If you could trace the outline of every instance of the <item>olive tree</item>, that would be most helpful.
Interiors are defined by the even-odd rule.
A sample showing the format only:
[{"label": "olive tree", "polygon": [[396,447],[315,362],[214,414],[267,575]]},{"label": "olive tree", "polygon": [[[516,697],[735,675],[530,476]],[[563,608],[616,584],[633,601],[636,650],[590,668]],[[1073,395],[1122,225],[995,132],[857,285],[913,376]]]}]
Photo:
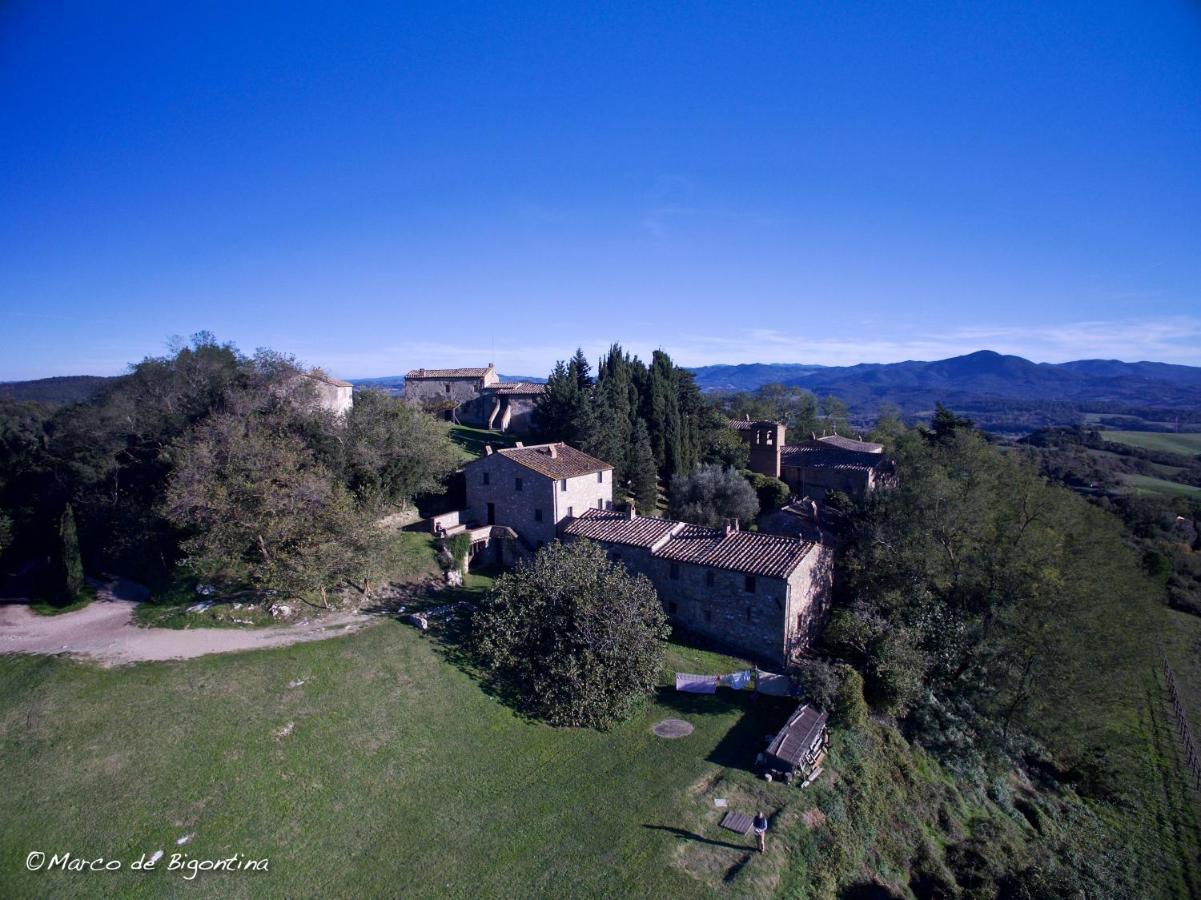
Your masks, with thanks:
[{"label": "olive tree", "polygon": [[542,549],[532,560],[499,577],[473,618],[473,645],[480,662],[498,684],[518,698],[523,710],[556,725],[606,728],[626,717],[655,687],[669,628],[655,589],[646,576],[629,574],[622,564],[610,562],[601,546],[585,540],[564,545],[556,542]]}]

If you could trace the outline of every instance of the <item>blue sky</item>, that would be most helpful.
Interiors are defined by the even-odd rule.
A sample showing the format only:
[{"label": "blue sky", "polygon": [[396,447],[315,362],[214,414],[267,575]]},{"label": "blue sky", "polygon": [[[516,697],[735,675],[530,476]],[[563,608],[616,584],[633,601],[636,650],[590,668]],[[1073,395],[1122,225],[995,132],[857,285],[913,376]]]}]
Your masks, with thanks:
[{"label": "blue sky", "polygon": [[1111,3],[496,3],[266,4],[60,3],[13,0],[0,9],[0,379],[121,371],[128,362],[163,351],[168,338],[206,328],[248,350],[267,345],[349,377],[403,373],[408,367],[496,363],[507,373],[540,374],[580,344],[593,356],[614,339],[643,354],[660,345],[685,364],[762,361],[836,364],[937,358],[986,347],[1048,361],[1098,356],[1201,364],[1201,4],[1176,0]]}]

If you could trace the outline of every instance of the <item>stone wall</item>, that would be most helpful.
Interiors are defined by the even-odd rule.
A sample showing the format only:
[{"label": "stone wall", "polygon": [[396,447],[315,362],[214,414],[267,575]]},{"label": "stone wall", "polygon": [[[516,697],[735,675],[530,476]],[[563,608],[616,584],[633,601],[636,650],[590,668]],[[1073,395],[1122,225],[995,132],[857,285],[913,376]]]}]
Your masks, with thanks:
[{"label": "stone wall", "polygon": [[490,428],[499,432],[518,434],[529,434],[533,429],[533,418],[536,398],[523,396],[512,397],[484,390],[485,392],[460,406],[456,412],[457,420],[463,424],[481,428]]},{"label": "stone wall", "polygon": [[[789,618],[796,619],[794,595],[807,609],[812,607],[812,588],[804,583],[807,574],[796,574],[789,580],[755,576],[753,592],[748,592],[745,573],[684,563],[675,564],[674,575],[671,561],[653,556],[649,550],[599,541],[613,559],[622,562],[631,573],[644,575],[653,583],[673,626],[712,641],[746,657],[773,666],[784,665],[786,654],[803,649],[793,638],[789,628]],[[808,556],[797,573],[810,561]],[[584,539],[567,536],[567,541]]]},{"label": "stone wall", "polygon": [[478,377],[462,378],[447,377],[439,379],[421,378],[405,378],[405,398],[414,402],[436,404],[457,405],[473,400],[478,397],[483,386],[483,379]]},{"label": "stone wall", "polygon": [[790,658],[807,652],[820,635],[827,622],[832,601],[835,552],[831,544],[819,544],[813,547],[789,577],[789,604],[786,621],[788,629],[785,641]]},{"label": "stone wall", "polygon": [[862,500],[873,488],[875,483],[875,470],[842,470],[830,468],[818,468],[783,466],[780,478],[787,483],[794,494],[798,496],[809,496],[817,500],[823,500],[830,491],[841,491],[858,500]]}]

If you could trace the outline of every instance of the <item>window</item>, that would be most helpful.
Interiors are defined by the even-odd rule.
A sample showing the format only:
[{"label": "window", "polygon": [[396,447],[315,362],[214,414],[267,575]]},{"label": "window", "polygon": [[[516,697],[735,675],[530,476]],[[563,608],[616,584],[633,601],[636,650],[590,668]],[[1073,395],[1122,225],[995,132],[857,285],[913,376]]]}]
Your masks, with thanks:
[{"label": "window", "polygon": [[604,510],[604,502],[603,498],[598,498],[597,505],[597,510]]},{"label": "window", "polygon": [[515,479],[515,490],[519,492],[523,490],[523,480],[520,476]]},{"label": "window", "polygon": [[674,601],[669,601],[667,607],[668,605],[668,612],[670,615],[674,615],[678,613],[678,604]]},{"label": "window", "polygon": [[619,562],[623,559],[620,553],[615,551],[611,551],[610,556],[611,560],[615,562]]},{"label": "window", "polygon": [[597,473],[597,483],[604,483],[604,474],[603,470]]},{"label": "window", "polygon": [[543,510],[540,508],[536,508],[534,511],[534,518],[536,522],[543,522]]},{"label": "window", "polygon": [[804,613],[800,613],[797,617],[797,631],[799,632],[805,630],[805,618]]},{"label": "window", "polygon": [[745,578],[744,588],[745,592],[752,593],[756,593],[756,577],[748,575]]},{"label": "window", "polygon": [[715,573],[711,570],[707,570],[705,577],[705,582],[707,587],[713,587],[715,584]]},{"label": "window", "polygon": [[670,578],[674,580],[678,580],[680,576],[679,564],[675,563],[670,563]]},{"label": "window", "polygon": [[567,517],[572,518],[570,517],[574,517],[573,507],[569,506],[567,509]]},{"label": "window", "polygon": [[564,492],[568,491],[568,484],[567,479],[562,479],[560,483],[560,490]]},{"label": "window", "polygon": [[482,483],[486,486],[490,484],[490,473],[486,471],[482,475]]},{"label": "window", "polygon": [[450,383],[446,383],[445,386],[445,393],[450,394],[452,390],[452,386]]}]

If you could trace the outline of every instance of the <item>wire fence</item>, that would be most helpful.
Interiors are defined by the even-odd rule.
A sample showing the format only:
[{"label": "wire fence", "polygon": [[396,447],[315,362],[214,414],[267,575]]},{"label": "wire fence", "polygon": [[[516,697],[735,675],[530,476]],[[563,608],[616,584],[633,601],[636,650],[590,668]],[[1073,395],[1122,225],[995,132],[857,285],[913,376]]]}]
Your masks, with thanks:
[{"label": "wire fence", "polygon": [[1195,741],[1193,737],[1184,706],[1179,693],[1174,673],[1165,655],[1163,659],[1163,669],[1176,718],[1178,731],[1184,746],[1189,769],[1192,774],[1196,787],[1201,791],[1201,758],[1198,754]]}]

